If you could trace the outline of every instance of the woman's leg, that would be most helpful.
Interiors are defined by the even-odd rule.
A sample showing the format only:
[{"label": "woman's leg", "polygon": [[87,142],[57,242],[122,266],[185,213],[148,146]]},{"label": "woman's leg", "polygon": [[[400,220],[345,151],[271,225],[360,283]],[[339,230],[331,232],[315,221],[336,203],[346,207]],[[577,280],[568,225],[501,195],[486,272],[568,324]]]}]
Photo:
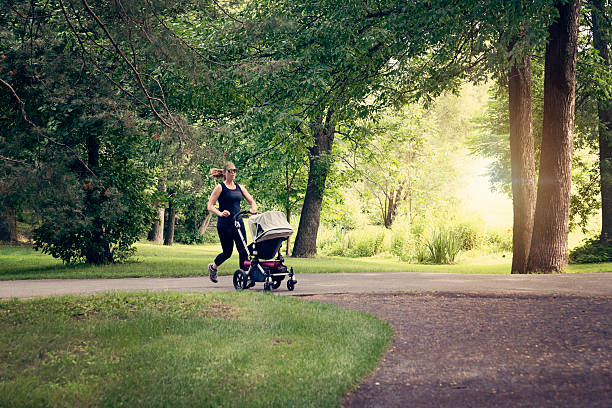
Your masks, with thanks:
[{"label": "woman's leg", "polygon": [[218,225],[217,229],[221,244],[223,253],[218,254],[214,261],[214,266],[218,267],[224,262],[231,257],[233,249],[234,240],[233,237],[235,233],[235,227],[232,225],[224,226],[226,225]]}]

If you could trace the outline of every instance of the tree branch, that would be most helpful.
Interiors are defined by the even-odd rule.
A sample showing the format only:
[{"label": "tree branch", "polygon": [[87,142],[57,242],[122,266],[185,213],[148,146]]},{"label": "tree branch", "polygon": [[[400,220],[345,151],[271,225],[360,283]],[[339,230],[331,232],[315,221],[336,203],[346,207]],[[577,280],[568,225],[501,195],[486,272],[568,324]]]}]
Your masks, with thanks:
[{"label": "tree branch", "polygon": [[[101,28],[121,58],[129,67],[135,76],[138,84],[148,102],[148,104],[154,115],[167,127],[176,130],[173,126],[164,119],[154,106],[154,102],[158,102],[161,103],[172,121],[173,121],[176,126],[177,122],[176,122],[164,101],[158,98],[151,96],[145,86],[141,74],[125,55],[105,25],[100,19],[87,2],[86,0],[81,0],[86,10]],[[178,126],[178,130],[181,134],[185,134],[182,128]]]},{"label": "tree branch", "polygon": [[37,125],[27,118],[25,110],[25,104],[17,94],[13,87],[8,83],[1,78],[0,77],[0,82],[10,89],[11,92],[15,98],[19,103],[23,119],[31,126],[35,129],[39,131],[42,136],[49,141],[54,144],[65,148],[70,151],[73,155],[84,167],[84,168],[96,178],[97,176],[83,161],[71,147],[67,145],[57,141],[47,135],[45,135]]}]

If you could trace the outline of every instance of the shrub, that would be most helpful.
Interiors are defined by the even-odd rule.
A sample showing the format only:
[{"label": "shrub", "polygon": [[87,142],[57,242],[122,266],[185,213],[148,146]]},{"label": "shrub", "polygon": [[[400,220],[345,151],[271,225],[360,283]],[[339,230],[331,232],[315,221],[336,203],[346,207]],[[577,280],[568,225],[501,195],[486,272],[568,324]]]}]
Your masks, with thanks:
[{"label": "shrub", "polygon": [[414,237],[410,234],[403,234],[396,231],[391,238],[390,249],[391,253],[396,256],[402,261],[407,262],[417,261],[418,262],[425,262],[427,258],[427,250],[423,243],[419,239]]},{"label": "shrub", "polygon": [[480,245],[480,239],[481,235],[476,226],[468,222],[464,222],[457,225],[453,228],[454,233],[456,234],[461,243],[461,249],[465,251],[472,250]]},{"label": "shrub", "polygon": [[200,244],[204,242],[204,237],[197,232],[191,231],[179,231],[175,231],[174,240],[176,242],[184,244]]},{"label": "shrub", "polygon": [[380,231],[374,235],[372,234],[350,234],[348,243],[345,252],[345,256],[352,257],[369,257],[377,254],[381,251],[384,238],[384,232]]},{"label": "shrub", "polygon": [[352,231],[348,232],[342,228],[335,228],[334,232],[324,230],[320,242],[319,247],[324,254],[335,256],[358,257],[369,257],[377,254],[381,252],[383,246],[384,236],[384,231],[376,231],[372,230],[360,231]]},{"label": "shrub", "polygon": [[197,229],[192,228],[188,228],[184,225],[178,224],[175,230],[174,241],[180,243],[189,245],[191,244],[214,243],[218,243],[219,239],[217,234],[216,229],[209,228],[202,236]]},{"label": "shrub", "polygon": [[462,243],[460,238],[453,230],[440,228],[432,234],[430,238],[426,243],[426,247],[429,252],[429,261],[438,264],[449,264],[453,262],[461,250]]},{"label": "shrub", "polygon": [[512,251],[512,231],[513,230],[509,229],[504,231],[491,231],[486,233],[484,237],[485,244],[497,251]]},{"label": "shrub", "polygon": [[408,242],[405,238],[404,234],[398,233],[394,233],[391,238],[390,250],[392,254],[403,260],[403,257],[406,252],[406,247]]},{"label": "shrub", "polygon": [[586,239],[582,245],[571,250],[569,256],[570,262],[575,264],[588,263],[593,263],[612,262],[612,245],[601,243],[598,237],[595,237],[590,239]]}]

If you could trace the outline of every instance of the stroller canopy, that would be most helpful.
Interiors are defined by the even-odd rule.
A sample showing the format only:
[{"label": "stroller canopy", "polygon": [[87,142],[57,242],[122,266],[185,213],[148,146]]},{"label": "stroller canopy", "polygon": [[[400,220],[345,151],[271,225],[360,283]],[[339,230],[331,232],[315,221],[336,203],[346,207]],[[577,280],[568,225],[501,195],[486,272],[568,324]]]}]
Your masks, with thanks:
[{"label": "stroller canopy", "polygon": [[248,222],[252,238],[255,243],[276,238],[287,238],[292,235],[293,231],[292,227],[287,221],[285,215],[279,211],[269,211],[264,213],[253,216],[248,219]]}]

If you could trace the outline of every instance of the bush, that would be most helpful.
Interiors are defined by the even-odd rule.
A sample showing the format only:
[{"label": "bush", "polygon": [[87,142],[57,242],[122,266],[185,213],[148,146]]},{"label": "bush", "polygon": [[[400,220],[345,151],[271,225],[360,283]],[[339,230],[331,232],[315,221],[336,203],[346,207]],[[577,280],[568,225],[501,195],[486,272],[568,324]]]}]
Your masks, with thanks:
[{"label": "bush", "polygon": [[492,250],[499,251],[512,251],[512,231],[513,230],[509,229],[504,231],[491,231],[486,233],[484,237],[485,244],[489,246]]},{"label": "bush", "polygon": [[348,232],[342,228],[335,228],[334,232],[326,231],[322,234],[322,238],[319,245],[320,250],[327,255],[353,257],[368,257],[373,256],[381,252],[383,246],[384,236],[384,231],[375,231],[371,230],[361,231],[352,231]]},{"label": "bush", "polygon": [[175,231],[174,240],[175,242],[189,245],[192,244],[200,244],[205,242],[204,236],[199,234],[199,232],[189,231],[179,231]]},{"label": "bush", "polygon": [[481,235],[476,226],[468,222],[464,222],[457,225],[453,228],[454,233],[456,234],[461,243],[461,249],[465,251],[474,249],[480,245]]},{"label": "bush", "polygon": [[174,241],[180,243],[189,245],[193,244],[212,243],[218,243],[219,239],[216,230],[209,228],[202,236],[199,232],[199,230],[192,228],[188,228],[183,225],[177,225],[175,230]]},{"label": "bush", "polygon": [[398,257],[401,261],[408,262],[416,261],[417,262],[425,262],[427,259],[427,250],[422,241],[414,237],[410,234],[394,233],[391,239],[390,249],[392,254]]},{"label": "bush", "polygon": [[359,234],[357,233],[349,234],[349,239],[345,251],[345,256],[352,257],[370,257],[376,255],[381,251],[384,238],[384,232],[380,231],[374,235],[365,233]]},{"label": "bush", "polygon": [[429,252],[429,261],[436,264],[449,264],[453,262],[461,250],[462,242],[460,238],[453,230],[440,228],[431,235],[430,239],[425,243],[426,247]]},{"label": "bush", "polygon": [[612,262],[612,245],[601,243],[598,237],[595,237],[590,239],[586,239],[583,245],[575,248],[571,250],[569,255],[570,263],[578,264],[587,263],[593,263]]}]

